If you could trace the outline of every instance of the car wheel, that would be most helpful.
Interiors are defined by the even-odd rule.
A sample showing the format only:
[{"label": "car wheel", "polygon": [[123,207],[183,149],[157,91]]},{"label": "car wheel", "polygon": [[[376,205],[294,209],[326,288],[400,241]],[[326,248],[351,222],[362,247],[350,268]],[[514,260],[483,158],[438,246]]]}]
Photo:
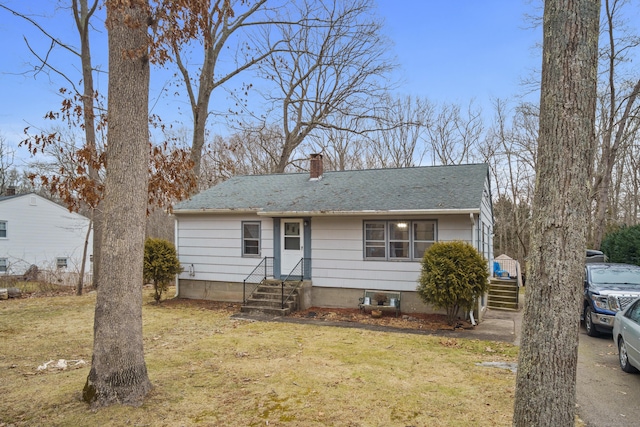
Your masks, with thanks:
[{"label": "car wheel", "polygon": [[584,319],[585,329],[588,336],[595,337],[599,335],[598,332],[593,324],[591,314],[592,314],[592,310],[590,306],[585,307],[584,315]]},{"label": "car wheel", "polygon": [[627,349],[626,350],[626,344],[621,336],[618,341],[619,360],[621,368],[624,372],[631,373],[638,371],[629,363]]}]

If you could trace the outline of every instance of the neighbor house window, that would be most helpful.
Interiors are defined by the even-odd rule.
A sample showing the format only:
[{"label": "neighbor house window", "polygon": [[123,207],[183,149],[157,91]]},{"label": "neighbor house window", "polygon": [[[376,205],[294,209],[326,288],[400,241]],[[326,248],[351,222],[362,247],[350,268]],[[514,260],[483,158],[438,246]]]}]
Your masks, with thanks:
[{"label": "neighbor house window", "polygon": [[7,258],[0,258],[0,272],[7,272],[8,266],[8,262]]},{"label": "neighbor house window", "polygon": [[56,266],[58,269],[67,268],[68,265],[67,258],[60,257],[56,259]]},{"label": "neighbor house window", "polygon": [[7,221],[0,221],[0,238],[6,238],[7,236]]},{"label": "neighbor house window", "polygon": [[426,250],[437,240],[436,220],[422,221],[415,220],[411,221],[395,220],[391,221],[365,221],[364,226],[364,259],[375,260],[412,260],[417,261],[421,260]]},{"label": "neighbor house window", "polygon": [[243,256],[260,256],[260,246],[261,222],[242,222],[242,238]]}]

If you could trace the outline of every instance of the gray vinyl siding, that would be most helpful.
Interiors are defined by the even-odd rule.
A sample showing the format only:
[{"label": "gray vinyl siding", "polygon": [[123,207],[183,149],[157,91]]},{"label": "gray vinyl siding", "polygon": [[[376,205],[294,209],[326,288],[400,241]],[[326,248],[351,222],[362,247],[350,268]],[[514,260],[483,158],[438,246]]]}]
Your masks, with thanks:
[{"label": "gray vinyl siding", "polygon": [[313,286],[371,289],[390,289],[404,291],[415,291],[420,270],[420,262],[414,261],[364,260],[363,222],[367,220],[436,220],[438,225],[438,241],[457,240],[469,241],[471,226],[469,215],[437,216],[396,216],[367,218],[361,217],[318,217],[313,219],[313,234],[312,244],[313,264]]},{"label": "gray vinyl siding", "polygon": [[[273,257],[273,224],[271,218],[260,218],[256,215],[189,215],[177,217],[176,238],[179,259],[184,270],[178,278],[183,279],[234,282],[242,282],[264,256]],[[261,223],[261,257],[242,257],[242,221],[256,221]],[[191,270],[195,275],[190,275]]]}]

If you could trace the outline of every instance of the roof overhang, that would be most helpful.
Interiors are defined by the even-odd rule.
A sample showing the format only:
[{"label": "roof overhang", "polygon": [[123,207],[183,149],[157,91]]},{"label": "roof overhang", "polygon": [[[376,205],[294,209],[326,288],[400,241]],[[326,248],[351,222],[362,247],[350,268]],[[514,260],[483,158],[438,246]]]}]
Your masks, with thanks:
[{"label": "roof overhang", "polygon": [[327,210],[313,211],[261,211],[257,213],[259,216],[278,217],[301,217],[305,216],[309,217],[326,216],[377,216],[400,215],[425,215],[466,214],[472,213],[475,214],[480,213],[480,208],[476,209],[427,209],[405,210],[370,210],[348,211]]},{"label": "roof overhang", "polygon": [[254,214],[258,213],[258,209],[221,209],[201,208],[196,209],[174,209],[173,212],[174,215],[189,214],[248,214],[246,213]]},{"label": "roof overhang", "polygon": [[330,210],[304,211],[265,211],[254,209],[212,209],[203,208],[199,209],[190,209],[174,210],[173,215],[190,214],[256,214],[263,217],[308,217],[331,216],[373,216],[406,215],[459,215],[480,214],[480,208],[450,209],[420,209],[398,210],[364,210],[352,211]]}]

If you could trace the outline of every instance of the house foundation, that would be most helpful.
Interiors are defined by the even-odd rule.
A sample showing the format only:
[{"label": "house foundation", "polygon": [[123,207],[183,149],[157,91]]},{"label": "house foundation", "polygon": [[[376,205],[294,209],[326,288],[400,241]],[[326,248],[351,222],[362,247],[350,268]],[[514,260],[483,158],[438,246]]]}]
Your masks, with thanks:
[{"label": "house foundation", "polygon": [[[360,301],[364,294],[364,290],[355,288],[337,288],[312,286],[312,281],[304,281],[298,290],[299,298],[299,309],[304,310],[312,307],[335,308],[357,308]],[[199,299],[237,303],[243,301],[243,283],[229,282],[180,279],[177,297],[189,299]],[[417,292],[413,291],[401,291],[401,310],[403,314],[420,313],[444,313],[440,310],[435,309],[421,300]],[[251,289],[247,288],[248,293],[256,285],[252,284]]]}]

